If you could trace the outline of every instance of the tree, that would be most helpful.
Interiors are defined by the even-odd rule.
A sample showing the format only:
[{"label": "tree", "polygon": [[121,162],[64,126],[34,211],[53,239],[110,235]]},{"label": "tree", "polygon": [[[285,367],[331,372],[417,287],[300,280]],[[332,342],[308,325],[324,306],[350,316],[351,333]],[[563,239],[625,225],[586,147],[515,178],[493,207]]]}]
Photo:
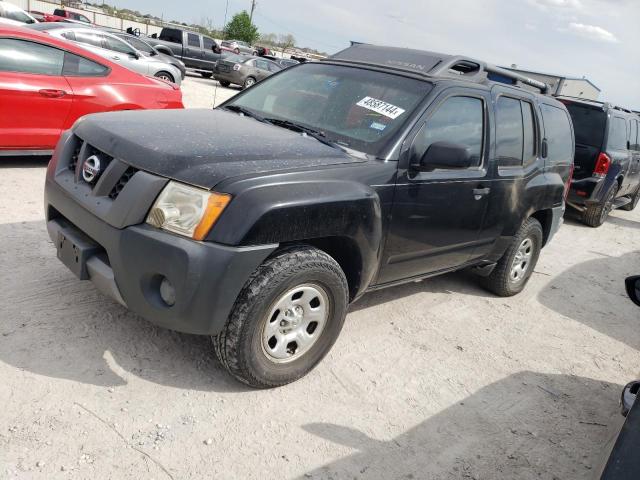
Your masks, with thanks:
[{"label": "tree", "polygon": [[260,37],[260,43],[271,46],[277,45],[277,35],[274,33],[269,33],[265,34],[261,34]]},{"label": "tree", "polygon": [[232,20],[224,27],[224,34],[226,38],[240,40],[252,44],[259,38],[258,28],[253,24],[251,22],[249,14],[245,11],[244,11],[233,16]]},{"label": "tree", "polygon": [[286,49],[291,48],[295,46],[296,41],[294,36],[290,34],[280,34],[278,38],[278,46],[281,50],[283,54],[284,53]]}]

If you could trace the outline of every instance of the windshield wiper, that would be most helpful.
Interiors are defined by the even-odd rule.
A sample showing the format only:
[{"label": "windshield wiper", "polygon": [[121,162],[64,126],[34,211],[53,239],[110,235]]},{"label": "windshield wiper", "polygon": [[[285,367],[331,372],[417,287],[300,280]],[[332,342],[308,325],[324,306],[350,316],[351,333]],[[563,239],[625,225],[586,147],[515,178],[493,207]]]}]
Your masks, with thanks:
[{"label": "windshield wiper", "polygon": [[244,107],[237,105],[232,104],[224,107],[223,108],[223,109],[243,114],[243,115],[248,116],[262,122],[266,121],[265,120],[264,118],[260,116],[248,109]]},{"label": "windshield wiper", "polygon": [[341,145],[326,138],[325,132],[301,125],[288,120],[272,118],[264,118],[262,121],[294,131],[303,133],[308,136],[312,137],[324,144],[341,150],[346,151]]}]

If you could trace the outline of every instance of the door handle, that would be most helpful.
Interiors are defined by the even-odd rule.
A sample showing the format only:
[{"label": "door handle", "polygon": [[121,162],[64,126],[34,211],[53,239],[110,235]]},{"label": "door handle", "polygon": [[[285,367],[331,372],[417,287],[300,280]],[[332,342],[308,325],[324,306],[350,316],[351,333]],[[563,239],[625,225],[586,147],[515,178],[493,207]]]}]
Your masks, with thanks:
[{"label": "door handle", "polygon": [[112,56],[112,59],[115,60],[120,60],[120,57],[116,55],[117,56]]},{"label": "door handle", "polygon": [[484,196],[488,195],[490,192],[490,188],[486,187],[488,188],[477,188],[473,189],[473,192],[475,200],[479,200]]},{"label": "door handle", "polygon": [[41,89],[40,91],[39,89],[39,94],[45,97],[50,98],[60,98],[66,95],[66,91],[62,90],[50,89]]}]

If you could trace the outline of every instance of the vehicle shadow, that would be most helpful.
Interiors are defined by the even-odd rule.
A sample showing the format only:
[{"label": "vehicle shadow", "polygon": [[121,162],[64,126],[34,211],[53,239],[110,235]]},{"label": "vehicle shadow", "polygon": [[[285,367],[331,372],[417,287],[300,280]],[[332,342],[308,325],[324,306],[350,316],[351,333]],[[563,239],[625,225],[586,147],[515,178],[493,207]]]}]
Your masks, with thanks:
[{"label": "vehicle shadow", "polygon": [[302,427],[311,435],[354,450],[350,455],[306,473],[299,478],[330,479],[342,478],[357,479],[509,479],[576,479],[595,478],[597,471],[606,459],[607,451],[623,420],[618,409],[618,399],[622,386],[576,376],[545,374],[525,371],[510,376],[483,388],[472,395],[399,435],[389,439],[375,439],[363,432],[344,426],[327,423],[312,423]]},{"label": "vehicle shadow", "polygon": [[17,168],[42,168],[47,166],[51,157],[47,156],[26,156],[22,157],[0,157],[0,169]]},{"label": "vehicle shadow", "polygon": [[617,257],[599,253],[602,257],[575,265],[550,280],[538,295],[539,302],[551,309],[567,317],[577,321],[599,332],[617,340],[635,349],[640,350],[640,310],[626,297],[624,277],[640,273],[640,252],[633,252]]},{"label": "vehicle shadow", "polygon": [[485,290],[479,285],[479,280],[478,276],[469,271],[465,270],[437,276],[429,278],[416,282],[411,282],[398,285],[367,293],[350,306],[349,311],[351,313],[417,294],[422,293],[457,293],[486,298],[499,298]]},{"label": "vehicle shadow", "polygon": [[0,225],[0,243],[6,247],[0,251],[1,274],[0,279],[0,361],[36,374],[102,386],[122,386],[133,376],[166,386],[207,391],[243,391],[248,390],[228,375],[215,358],[210,337],[181,334],[156,327],[99,293],[90,282],[80,282],[57,260],[54,248],[47,235],[44,221]]}]

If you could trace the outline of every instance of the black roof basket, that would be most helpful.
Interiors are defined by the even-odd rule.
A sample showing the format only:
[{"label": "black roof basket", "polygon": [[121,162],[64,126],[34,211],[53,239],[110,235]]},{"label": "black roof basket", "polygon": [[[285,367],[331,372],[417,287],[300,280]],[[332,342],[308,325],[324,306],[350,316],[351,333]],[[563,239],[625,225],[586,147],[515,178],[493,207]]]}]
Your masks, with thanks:
[{"label": "black roof basket", "polygon": [[463,79],[478,82],[484,82],[488,80],[500,81],[504,79],[510,80],[512,85],[525,85],[536,89],[543,93],[547,93],[549,88],[547,84],[515,72],[492,65],[469,57],[457,55],[450,55],[433,52],[404,48],[376,46],[368,44],[353,42],[351,46],[326,59],[327,61],[380,66],[390,69],[405,71],[430,77],[443,77]]}]

